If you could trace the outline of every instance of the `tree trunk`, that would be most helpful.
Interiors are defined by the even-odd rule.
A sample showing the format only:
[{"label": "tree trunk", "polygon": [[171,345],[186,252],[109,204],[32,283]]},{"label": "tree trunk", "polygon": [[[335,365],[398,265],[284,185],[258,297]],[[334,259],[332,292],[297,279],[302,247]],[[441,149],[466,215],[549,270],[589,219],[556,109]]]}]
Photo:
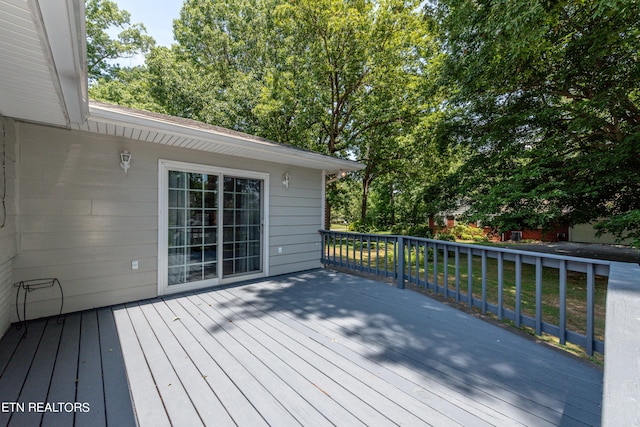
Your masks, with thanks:
[{"label": "tree trunk", "polygon": [[370,190],[370,186],[373,179],[372,174],[371,176],[368,164],[363,178],[363,189],[361,203],[361,220],[364,224],[367,214],[368,194]]}]

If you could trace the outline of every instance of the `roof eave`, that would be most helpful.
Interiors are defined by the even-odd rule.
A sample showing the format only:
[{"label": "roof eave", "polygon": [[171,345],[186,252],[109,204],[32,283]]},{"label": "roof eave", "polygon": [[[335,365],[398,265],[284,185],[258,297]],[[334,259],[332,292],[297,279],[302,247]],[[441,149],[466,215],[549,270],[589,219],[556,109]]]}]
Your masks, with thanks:
[{"label": "roof eave", "polygon": [[280,144],[249,135],[245,135],[235,132],[226,133],[222,130],[204,129],[182,123],[171,122],[171,117],[155,115],[151,117],[143,111],[133,110],[123,111],[121,107],[92,103],[89,108],[89,120],[112,125],[128,126],[145,131],[161,132],[165,135],[192,138],[208,143],[212,147],[216,145],[221,146],[231,146],[243,149],[246,157],[258,160],[263,160],[278,163],[324,170],[329,173],[334,173],[340,171],[352,171],[364,169],[364,165],[354,161],[337,158]]}]

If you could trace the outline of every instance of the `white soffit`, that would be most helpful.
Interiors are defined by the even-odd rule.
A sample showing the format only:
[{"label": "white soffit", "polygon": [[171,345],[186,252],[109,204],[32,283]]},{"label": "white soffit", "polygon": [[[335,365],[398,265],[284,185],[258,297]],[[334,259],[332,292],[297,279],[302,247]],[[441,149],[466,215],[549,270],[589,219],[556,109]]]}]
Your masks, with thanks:
[{"label": "white soffit", "polygon": [[84,124],[74,124],[72,128],[95,133],[184,148],[225,155],[317,169],[332,172],[341,170],[350,171],[363,169],[364,165],[354,161],[340,159],[286,145],[280,144],[258,137],[202,123],[196,121],[91,101],[89,104],[90,116]]},{"label": "white soffit", "polygon": [[21,120],[68,127],[72,121],[82,121],[87,114],[86,77],[86,51],[84,27],[84,2],[76,0],[42,0],[42,4],[36,0],[0,0],[0,115]]}]

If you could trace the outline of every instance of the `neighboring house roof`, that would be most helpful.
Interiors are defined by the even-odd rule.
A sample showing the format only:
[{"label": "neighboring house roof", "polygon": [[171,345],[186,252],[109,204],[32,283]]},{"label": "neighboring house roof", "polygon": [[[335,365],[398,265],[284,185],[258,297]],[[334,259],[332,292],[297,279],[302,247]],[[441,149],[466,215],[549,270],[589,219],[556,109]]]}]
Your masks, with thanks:
[{"label": "neighboring house roof", "polygon": [[85,17],[83,0],[0,0],[0,115],[26,121],[68,128],[203,151],[323,170],[330,172],[362,169],[364,166],[356,162],[332,157],[266,140],[261,138],[186,119],[88,101],[87,90]]},{"label": "neighboring house roof", "polygon": [[94,101],[89,102],[90,115],[85,123],[72,125],[72,128],[96,133],[213,153],[267,161],[283,164],[326,170],[330,172],[358,170],[365,166],[357,162],[328,156],[288,145],[278,143],[259,137],[188,119],[123,107]]},{"label": "neighboring house roof", "polygon": [[88,113],[86,58],[86,37],[84,23],[84,0],[0,0],[0,115],[23,120],[68,128],[72,122],[84,122]]}]

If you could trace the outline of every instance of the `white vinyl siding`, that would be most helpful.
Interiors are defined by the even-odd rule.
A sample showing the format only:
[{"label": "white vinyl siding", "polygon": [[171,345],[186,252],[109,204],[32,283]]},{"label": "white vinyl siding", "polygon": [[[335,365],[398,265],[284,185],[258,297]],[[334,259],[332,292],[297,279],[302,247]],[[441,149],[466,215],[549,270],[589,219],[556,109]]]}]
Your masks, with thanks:
[{"label": "white vinyl siding", "polygon": [[[20,123],[20,224],[20,254],[15,258],[13,281],[44,277],[58,277],[64,289],[66,312],[154,297],[158,294],[158,165],[160,159],[268,174],[269,193],[268,264],[265,268],[271,276],[319,267],[320,250],[318,230],[321,226],[321,171],[220,155],[132,140],[120,137]],[[31,318],[55,314],[60,302],[57,295],[44,292],[30,294],[28,312]],[[119,153],[126,149],[132,154],[131,167],[126,175],[120,167]],[[281,176],[287,171],[292,176],[289,188],[283,188]],[[130,263],[136,259],[140,269],[132,270]]]},{"label": "white vinyl siding", "polygon": [[16,136],[15,127],[12,121],[0,117],[0,222],[1,226],[0,231],[0,337],[8,330],[14,309],[15,291],[12,285],[12,271],[13,261],[17,251],[16,206]]}]

